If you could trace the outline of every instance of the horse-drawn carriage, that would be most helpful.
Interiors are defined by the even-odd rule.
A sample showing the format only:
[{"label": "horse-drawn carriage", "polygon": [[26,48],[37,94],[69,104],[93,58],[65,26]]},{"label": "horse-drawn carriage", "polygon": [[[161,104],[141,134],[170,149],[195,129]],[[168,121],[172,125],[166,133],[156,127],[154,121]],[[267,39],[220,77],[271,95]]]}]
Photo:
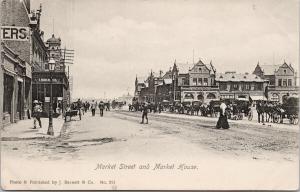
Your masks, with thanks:
[{"label": "horse-drawn carriage", "polygon": [[273,116],[273,122],[278,123],[283,123],[283,119],[286,118],[290,120],[288,121],[292,124],[298,124],[299,106],[299,98],[295,97],[289,97],[285,99],[281,105],[277,105],[274,107]]},{"label": "horse-drawn carriage", "polygon": [[72,118],[72,117],[77,116],[79,116],[79,120],[81,120],[81,109],[82,105],[81,101],[76,101],[78,102],[74,102],[69,106],[68,106],[64,115],[65,119],[65,123],[67,121],[67,117],[69,117],[70,122]]}]

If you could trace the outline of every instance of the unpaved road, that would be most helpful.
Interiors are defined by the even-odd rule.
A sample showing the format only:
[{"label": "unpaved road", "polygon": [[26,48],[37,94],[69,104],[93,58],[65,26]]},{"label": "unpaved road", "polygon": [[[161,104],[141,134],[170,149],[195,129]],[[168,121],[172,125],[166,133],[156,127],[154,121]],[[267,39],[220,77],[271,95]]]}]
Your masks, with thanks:
[{"label": "unpaved road", "polygon": [[[141,112],[119,111],[104,112],[104,117],[100,117],[98,112],[94,118],[88,112],[81,121],[74,120],[65,124],[60,137],[53,139],[11,140],[7,138],[1,142],[1,171],[2,177],[7,179],[1,183],[8,189],[22,189],[20,185],[14,185],[9,183],[11,179],[17,178],[26,179],[30,178],[57,179],[62,181],[66,179],[73,180],[92,179],[94,183],[90,185],[25,185],[29,189],[148,189],[294,189],[298,187],[298,127],[263,126],[254,123],[248,124],[237,122],[230,122],[230,130],[214,129],[217,119],[168,114],[149,114],[149,124],[139,124],[141,117]],[[96,170],[97,164],[115,164],[119,165],[123,163],[128,165],[135,164],[151,165],[149,170]],[[157,163],[171,165],[175,163],[175,170],[159,170],[151,171]],[[197,169],[183,171],[176,168],[181,164],[197,166]],[[100,183],[104,179],[113,179],[117,183],[113,185]]]}]

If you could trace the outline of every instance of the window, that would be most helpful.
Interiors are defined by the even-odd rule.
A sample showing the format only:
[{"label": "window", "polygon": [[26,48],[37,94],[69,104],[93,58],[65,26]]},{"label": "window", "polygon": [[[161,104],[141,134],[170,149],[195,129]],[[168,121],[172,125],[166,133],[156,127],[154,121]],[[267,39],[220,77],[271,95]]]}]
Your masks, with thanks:
[{"label": "window", "polygon": [[284,74],[286,74],[286,70],[284,70]]},{"label": "window", "polygon": [[216,98],[215,94],[211,93],[210,92],[207,96],[207,99],[216,99]]},{"label": "window", "polygon": [[292,79],[288,79],[288,86],[292,86]]},{"label": "window", "polygon": [[198,84],[201,85],[202,85],[202,78],[198,78]]},{"label": "window", "polygon": [[238,90],[239,88],[238,83],[233,83],[231,87],[232,87],[232,90]]},{"label": "window", "polygon": [[286,87],[287,85],[287,81],[288,80],[284,79],[282,85],[282,86]]},{"label": "window", "polygon": [[251,84],[247,83],[245,85],[245,90],[250,90],[250,85]]},{"label": "window", "polygon": [[194,98],[193,94],[189,93],[186,93],[184,98],[187,99],[194,99]]},{"label": "window", "polygon": [[49,70],[49,64],[47,63],[45,63],[45,70]]},{"label": "window", "polygon": [[282,86],[282,79],[278,79],[278,86]]},{"label": "window", "polygon": [[262,83],[257,83],[256,86],[256,90],[262,90],[263,88]]},{"label": "window", "polygon": [[206,78],[204,78],[204,85],[207,86],[208,84],[208,79]]},{"label": "window", "polygon": [[193,85],[197,85],[197,78],[193,78]]},{"label": "window", "polygon": [[202,69],[200,68],[199,67],[199,72],[202,73]]},{"label": "window", "polygon": [[225,83],[220,83],[220,86],[219,87],[221,91],[227,90],[227,84]]}]

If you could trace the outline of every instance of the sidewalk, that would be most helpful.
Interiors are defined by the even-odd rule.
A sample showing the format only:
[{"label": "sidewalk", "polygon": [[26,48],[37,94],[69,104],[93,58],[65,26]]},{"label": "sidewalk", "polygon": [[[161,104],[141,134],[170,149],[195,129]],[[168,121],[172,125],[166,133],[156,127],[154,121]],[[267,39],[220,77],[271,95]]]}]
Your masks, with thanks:
[{"label": "sidewalk", "polygon": [[53,118],[53,124],[54,136],[47,135],[49,120],[48,118],[41,118],[42,126],[42,128],[39,128],[38,123],[37,121],[37,128],[33,130],[33,119],[21,120],[16,123],[14,123],[4,127],[1,131],[1,140],[23,139],[27,139],[46,138],[53,138],[59,136],[64,123],[64,119],[62,119],[60,115],[58,118]]}]

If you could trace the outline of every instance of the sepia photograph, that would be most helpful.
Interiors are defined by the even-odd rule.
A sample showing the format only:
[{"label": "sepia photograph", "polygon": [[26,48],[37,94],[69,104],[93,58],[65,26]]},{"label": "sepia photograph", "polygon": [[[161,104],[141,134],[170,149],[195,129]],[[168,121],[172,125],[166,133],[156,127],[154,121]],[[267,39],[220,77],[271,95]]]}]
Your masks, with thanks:
[{"label": "sepia photograph", "polygon": [[78,0],[1,0],[1,27],[0,108],[1,149],[0,154],[1,190],[11,190],[171,190],[299,190],[299,182],[299,0]]}]

